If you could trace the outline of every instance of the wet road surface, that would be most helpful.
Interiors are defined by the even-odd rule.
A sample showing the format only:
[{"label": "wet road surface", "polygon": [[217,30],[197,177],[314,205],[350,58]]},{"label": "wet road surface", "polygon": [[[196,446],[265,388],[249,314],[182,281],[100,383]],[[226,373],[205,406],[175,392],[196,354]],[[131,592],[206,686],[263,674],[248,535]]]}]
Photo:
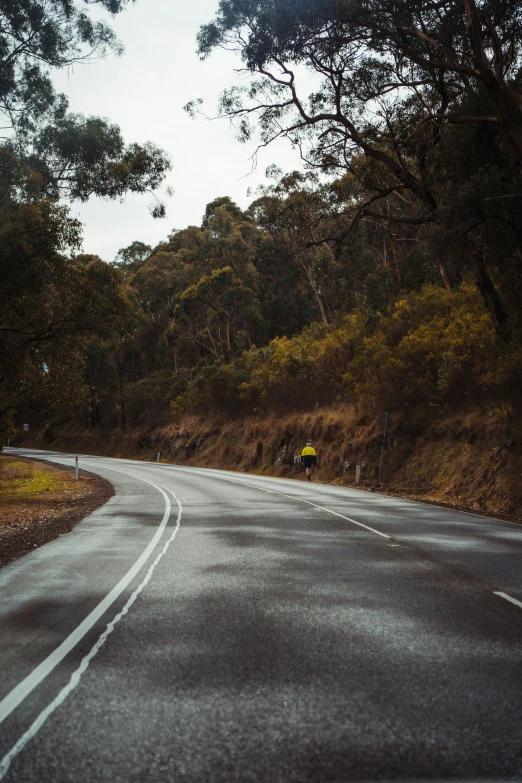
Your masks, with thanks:
[{"label": "wet road surface", "polygon": [[[117,495],[67,534],[0,571],[0,779],[14,783],[104,783],[226,781],[522,780],[522,526],[413,502],[336,487],[218,471],[82,456],[79,465],[113,482]],[[71,456],[44,453],[55,461],[72,464]]]}]

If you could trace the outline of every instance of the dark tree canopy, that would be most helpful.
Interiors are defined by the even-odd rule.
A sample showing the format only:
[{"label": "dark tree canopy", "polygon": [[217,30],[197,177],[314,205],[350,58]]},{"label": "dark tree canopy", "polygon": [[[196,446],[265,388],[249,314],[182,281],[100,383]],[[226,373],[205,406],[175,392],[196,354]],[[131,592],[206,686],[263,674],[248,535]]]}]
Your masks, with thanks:
[{"label": "dark tree canopy", "polygon": [[[448,226],[441,167],[446,165],[439,148],[444,140],[459,146],[469,141],[469,128],[474,128],[481,152],[475,161],[475,173],[484,172],[484,160],[480,158],[489,138],[490,164],[506,170],[501,196],[512,197],[521,190],[519,167],[522,160],[522,12],[519,4],[500,0],[354,0],[304,0],[298,4],[290,0],[221,0],[216,18],[200,30],[198,41],[202,58],[218,47],[237,50],[253,80],[245,86],[228,88],[221,96],[220,112],[238,124],[240,138],[248,139],[257,127],[264,145],[283,135],[299,148],[307,165],[346,180],[345,203],[354,220],[373,219],[384,227]],[[502,330],[507,317],[476,236],[476,223],[464,217],[460,233],[460,253],[471,271],[497,329]],[[302,91],[302,68],[306,68],[320,78],[320,85],[311,96]],[[448,277],[442,259],[438,265],[444,280]],[[457,172],[445,169],[451,179],[458,180]],[[490,218],[481,213],[479,224]]]},{"label": "dark tree canopy", "polygon": [[[93,61],[110,53],[119,54],[122,48],[111,29],[103,22],[91,20],[88,6],[99,5],[115,15],[127,6],[126,0],[0,0],[0,118],[4,143],[41,176],[41,188],[47,196],[83,200],[94,194],[106,198],[121,197],[124,193],[154,191],[159,187],[170,167],[167,154],[151,142],[125,144],[119,128],[105,119],[69,113],[66,96],[56,93],[52,84],[52,69],[62,68],[79,61]],[[158,202],[152,209],[154,216],[162,216],[165,208]]]},{"label": "dark tree canopy", "polygon": [[127,0],[38,0],[0,0],[0,109],[4,118],[3,125],[27,133],[35,128],[48,111],[52,110],[63,97],[55,95],[49,75],[49,68],[60,68],[79,61],[102,57],[109,51],[118,52],[122,49],[111,29],[104,22],[93,22],[88,13],[88,5],[101,5],[113,14],[119,13],[127,4]]},{"label": "dark tree canopy", "polygon": [[[23,407],[37,410],[70,403],[75,389],[81,398],[84,369],[92,339],[107,340],[126,332],[133,305],[122,286],[123,273],[93,256],[74,256],[81,247],[81,226],[60,199],[85,201],[92,195],[113,199],[130,192],[140,193],[157,191],[171,165],[166,153],[152,143],[125,143],[118,127],[105,119],[69,113],[66,97],[55,92],[52,82],[53,69],[121,52],[121,47],[111,29],[105,23],[92,20],[89,7],[98,4],[114,15],[126,8],[126,0],[0,0],[0,113],[3,135],[0,145],[0,349],[0,419]],[[164,206],[156,199],[152,214],[163,214]]]},{"label": "dark tree canopy", "polygon": [[[522,382],[522,13],[520,4],[499,0],[221,0],[216,19],[199,31],[199,51],[203,58],[217,47],[239,51],[244,67],[239,86],[224,90],[219,112],[236,123],[241,140],[259,134],[261,145],[283,136],[301,152],[305,171],[285,173],[269,166],[268,181],[245,211],[225,195],[207,204],[200,224],[173,231],[154,248],[138,240],[121,249],[111,265],[92,255],[78,255],[81,228],[58,198],[85,199],[91,194],[111,198],[158,187],[169,165],[163,152],[151,144],[128,144],[109,120],[70,114],[64,97],[53,94],[48,69],[119,48],[109,29],[89,24],[87,1],[21,1],[19,21],[13,4],[0,35],[5,37],[1,96],[12,101],[13,112],[5,114],[9,135],[0,151],[0,346],[7,370],[0,374],[0,411],[57,409],[77,421],[104,429],[163,426],[172,413],[216,413],[221,417],[354,402],[373,416],[376,410],[414,411],[418,421],[468,405],[519,405]],[[125,3],[101,3],[115,14]],[[313,93],[304,77],[306,70],[313,75]],[[23,36],[35,34],[34,52]],[[81,389],[80,399],[72,401],[72,389]],[[19,53],[12,32],[18,24]]]}]

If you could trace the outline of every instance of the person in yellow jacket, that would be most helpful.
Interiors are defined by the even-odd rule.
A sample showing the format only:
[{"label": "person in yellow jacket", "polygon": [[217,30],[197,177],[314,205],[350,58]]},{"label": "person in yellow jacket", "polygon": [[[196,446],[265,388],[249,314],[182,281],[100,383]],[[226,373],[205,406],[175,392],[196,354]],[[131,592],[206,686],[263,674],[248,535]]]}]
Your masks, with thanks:
[{"label": "person in yellow jacket", "polygon": [[312,441],[308,441],[306,447],[302,449],[301,458],[303,463],[305,467],[306,475],[306,480],[311,482],[312,467],[316,464],[317,460],[317,455],[315,450],[312,446]]}]

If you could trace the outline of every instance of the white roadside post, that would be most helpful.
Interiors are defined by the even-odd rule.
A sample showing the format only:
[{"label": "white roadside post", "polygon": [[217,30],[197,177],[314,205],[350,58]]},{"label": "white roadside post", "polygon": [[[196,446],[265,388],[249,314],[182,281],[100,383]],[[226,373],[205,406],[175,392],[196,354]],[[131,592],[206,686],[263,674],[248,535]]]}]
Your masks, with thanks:
[{"label": "white roadside post", "polygon": [[160,454],[162,453],[158,452],[157,456],[157,460],[155,461],[159,462],[160,458]]},{"label": "white roadside post", "polygon": [[78,472],[78,456],[76,456],[75,459],[75,477],[77,481],[79,477]]}]

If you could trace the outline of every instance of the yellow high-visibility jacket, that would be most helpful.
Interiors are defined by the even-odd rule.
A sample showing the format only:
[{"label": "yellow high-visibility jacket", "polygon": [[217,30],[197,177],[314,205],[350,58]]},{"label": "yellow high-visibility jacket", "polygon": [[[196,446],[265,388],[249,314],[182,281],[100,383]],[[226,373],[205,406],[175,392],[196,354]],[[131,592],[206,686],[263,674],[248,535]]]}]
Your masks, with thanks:
[{"label": "yellow high-visibility jacket", "polygon": [[316,452],[314,448],[307,445],[302,451],[301,456],[302,463],[306,468],[310,468],[317,463],[317,457]]}]

